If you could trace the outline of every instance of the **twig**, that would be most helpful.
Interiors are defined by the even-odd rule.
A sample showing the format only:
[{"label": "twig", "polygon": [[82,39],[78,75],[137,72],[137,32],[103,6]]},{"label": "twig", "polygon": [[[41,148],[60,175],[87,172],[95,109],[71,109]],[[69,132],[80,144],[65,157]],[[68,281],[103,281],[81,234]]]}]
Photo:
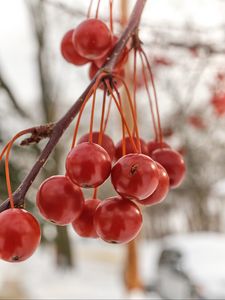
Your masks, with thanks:
[{"label": "twig", "polygon": [[16,97],[6,81],[3,77],[1,73],[0,74],[0,88],[2,88],[7,94],[14,107],[22,117],[28,117],[27,113],[22,109],[18,103],[18,99],[17,101]]}]

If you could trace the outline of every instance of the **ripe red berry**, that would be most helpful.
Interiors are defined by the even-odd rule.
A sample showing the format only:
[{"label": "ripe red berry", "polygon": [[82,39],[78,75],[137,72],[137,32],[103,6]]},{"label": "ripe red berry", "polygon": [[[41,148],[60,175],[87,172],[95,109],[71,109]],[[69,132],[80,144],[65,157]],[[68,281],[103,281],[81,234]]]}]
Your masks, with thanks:
[{"label": "ripe red berry", "polygon": [[126,243],[130,241],[135,238],[140,231],[142,226],[142,215],[140,210],[136,204],[129,200],[118,197],[113,197],[105,200],[100,203],[96,210],[94,218],[94,223],[96,231],[100,238],[107,242],[112,243]]},{"label": "ripe red berry", "polygon": [[[112,43],[110,48],[105,56],[99,59],[94,60],[94,64],[99,68],[103,66],[102,65],[108,61],[115,46],[118,40],[118,37],[114,35],[112,39]],[[120,57],[118,62],[117,63],[115,67],[115,69],[119,69],[123,68],[124,64],[127,62],[128,58],[129,50],[127,46],[123,49],[123,50]]]},{"label": "ripe red berry", "polygon": [[158,163],[157,164],[159,176],[159,181],[158,185],[156,189],[148,198],[141,200],[136,200],[139,204],[146,205],[146,206],[160,203],[161,202],[165,199],[168,193],[170,185],[169,184],[169,178],[167,173],[165,169]]},{"label": "ripe red berry", "polygon": [[85,64],[89,62],[89,60],[79,55],[74,48],[72,41],[72,37],[74,30],[69,30],[64,36],[61,42],[61,51],[62,55],[66,61],[75,65],[80,66]]},{"label": "ripe red berry", "polygon": [[103,56],[105,56],[111,46],[112,42],[112,35],[109,29],[103,21],[96,19],[87,19],[78,25],[78,26],[75,30],[72,38],[73,44],[75,48],[79,55],[86,58],[91,60],[100,58]]},{"label": "ripe red berry", "polygon": [[96,187],[100,185],[109,177],[111,169],[111,160],[108,154],[105,149],[98,145],[90,142],[86,142],[78,145],[71,150],[68,155],[66,161],[66,170],[68,175],[73,182],[78,185],[82,187]]},{"label": "ripe red berry", "polygon": [[161,149],[155,150],[152,154],[152,158],[163,166],[167,172],[170,179],[170,187],[174,188],[179,186],[182,182],[184,178],[186,170],[185,163],[181,154],[171,149],[168,149],[164,148],[166,149]]},{"label": "ripe red berry", "polygon": [[75,231],[79,236],[89,238],[98,238],[98,234],[96,232],[93,221],[94,219],[94,215],[97,207],[101,202],[100,200],[96,199],[89,199],[85,201],[85,205],[83,210],[81,214],[77,219],[72,222],[72,225]]},{"label": "ripe red berry", "polygon": [[66,225],[70,223],[80,215],[83,209],[84,205],[84,200],[82,192],[80,188],[72,183],[68,177],[64,176],[52,176],[44,181],[39,188],[37,195],[37,205],[43,217],[58,225]]},{"label": "ripe red berry", "polygon": [[0,213],[0,258],[6,261],[11,262],[20,262],[25,260],[31,256],[37,248],[40,242],[41,234],[39,223],[33,215],[22,209],[12,208],[7,210]]},{"label": "ripe red berry", "polygon": [[[100,146],[101,146],[106,150],[109,155],[111,160],[113,161],[115,157],[115,146],[113,141],[107,134],[103,133],[102,136],[102,141]],[[84,135],[79,139],[77,144],[80,144],[84,142],[88,142],[89,140],[89,133],[88,133]],[[93,142],[94,143],[98,144],[99,136],[99,132],[93,132],[92,136]]]},{"label": "ripe red berry", "polygon": [[147,145],[148,149],[148,154],[151,158],[152,156],[153,151],[157,150],[155,149],[170,148],[170,147],[167,143],[163,142],[160,142],[154,140],[150,141]]},{"label": "ripe red berry", "polygon": [[[129,137],[127,137],[125,138],[126,154],[135,153],[133,146]],[[116,145],[116,158],[117,160],[123,156],[122,154],[122,150],[123,140],[120,140]],[[148,155],[148,148],[146,142],[142,139],[140,137],[141,150],[142,154]],[[136,146],[137,144],[137,138],[134,137],[133,139],[135,144]]]},{"label": "ripe red berry", "polygon": [[146,198],[154,192],[158,184],[159,180],[158,169],[156,163],[149,157],[145,155],[141,154],[128,154],[119,159],[113,167],[111,174],[111,180],[114,187],[118,194],[125,198],[142,200]]}]

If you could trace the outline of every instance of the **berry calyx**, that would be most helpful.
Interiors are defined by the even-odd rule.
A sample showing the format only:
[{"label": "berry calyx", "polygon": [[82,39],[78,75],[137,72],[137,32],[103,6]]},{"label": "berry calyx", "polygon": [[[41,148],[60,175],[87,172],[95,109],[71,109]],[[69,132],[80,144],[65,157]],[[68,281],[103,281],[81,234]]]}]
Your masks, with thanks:
[{"label": "berry calyx", "polygon": [[158,163],[157,164],[159,177],[159,181],[158,185],[156,189],[148,198],[141,200],[136,200],[139,204],[148,206],[149,205],[157,204],[163,201],[166,197],[168,193],[170,185],[169,184],[169,178],[167,173],[165,169]]},{"label": "berry calyx", "polygon": [[[92,135],[93,143],[98,144],[104,148],[107,152],[109,155],[111,160],[113,161],[115,157],[115,146],[113,141],[107,134],[103,133],[102,135],[102,139],[101,144],[98,143],[99,139],[99,132],[93,132]],[[77,144],[80,144],[84,142],[88,142],[89,140],[89,133],[88,133],[84,135],[79,139]]]},{"label": "berry calyx", "polygon": [[[123,153],[123,140],[121,140],[116,144],[115,148],[116,154],[116,158],[117,160],[123,156],[122,151]],[[129,137],[126,137],[124,143],[125,141],[126,154],[135,153],[133,146]],[[148,155],[148,148],[146,142],[142,139],[140,138],[141,149],[141,153],[147,155]],[[137,145],[137,138],[134,137],[133,140],[136,145]]]},{"label": "berry calyx", "polygon": [[119,159],[113,167],[111,173],[111,180],[114,187],[118,194],[125,198],[142,200],[146,198],[152,194],[155,190],[158,184],[159,180],[158,169],[156,163],[149,157],[145,155],[141,154],[128,154]]},{"label": "berry calyx", "polygon": [[78,145],[71,150],[68,155],[66,159],[66,168],[67,174],[72,181],[79,186],[88,188],[92,187],[96,187],[100,185],[109,177],[111,169],[111,160],[108,154],[104,148],[94,143],[85,142]]},{"label": "berry calyx", "polygon": [[22,209],[15,208],[11,208],[0,213],[0,259],[10,262],[20,262],[25,260],[29,258],[34,252],[37,248],[40,242],[41,236],[40,226],[38,222],[34,216],[28,212]]},{"label": "berry calyx", "polygon": [[147,146],[148,148],[148,154],[151,158],[152,157],[152,153],[157,149],[167,148],[171,148],[170,147],[167,143],[163,142],[161,142],[153,140],[153,141],[148,142]]},{"label": "berry calyx", "polygon": [[89,62],[89,60],[79,55],[76,51],[73,45],[72,40],[72,36],[74,32],[74,30],[69,30],[64,36],[61,42],[61,51],[62,55],[66,61],[72,64],[79,66],[83,65]]},{"label": "berry calyx", "polygon": [[111,197],[101,202],[97,208],[95,212],[94,219],[94,223],[95,229],[99,237],[103,240],[110,243],[126,243],[134,239],[140,231],[142,226],[142,215],[140,210],[136,204],[129,200],[118,197]]},{"label": "berry calyx", "polygon": [[170,187],[174,188],[179,186],[182,182],[184,178],[186,170],[185,163],[181,154],[174,150],[164,148],[166,149],[161,149],[155,150],[152,154],[152,158],[159,163],[164,167],[169,177],[170,181]]},{"label": "berry calyx", "polygon": [[91,60],[100,58],[105,56],[111,46],[112,42],[112,35],[109,29],[104,22],[98,19],[87,19],[78,25],[74,32],[72,39],[75,49],[79,55],[86,58]]},{"label": "berry calyx", "polygon": [[64,176],[52,176],[44,181],[39,188],[37,195],[36,202],[40,212],[43,217],[48,220],[58,225],[66,225],[70,223],[76,219],[81,213],[83,209],[84,205],[84,200],[82,192],[80,188],[72,183],[68,177]]},{"label": "berry calyx", "polygon": [[73,228],[78,235],[82,237],[91,238],[98,238],[98,234],[96,232],[94,225],[94,217],[97,206],[101,203],[101,201],[97,199],[86,199],[85,202],[84,208],[80,216],[75,220],[72,223]]}]

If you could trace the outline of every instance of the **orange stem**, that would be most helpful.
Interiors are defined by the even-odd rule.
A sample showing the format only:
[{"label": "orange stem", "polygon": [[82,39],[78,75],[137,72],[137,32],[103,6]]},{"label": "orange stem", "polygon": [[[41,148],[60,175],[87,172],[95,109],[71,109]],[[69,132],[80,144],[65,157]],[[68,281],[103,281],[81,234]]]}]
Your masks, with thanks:
[{"label": "orange stem", "polygon": [[[134,125],[135,133],[137,138],[137,142],[138,152],[141,153],[141,147],[139,133],[138,129],[137,122],[133,106],[132,101],[128,87],[126,83],[123,78],[115,74],[114,77],[118,79],[116,80],[120,80],[125,88],[126,93],[127,95],[130,108],[132,115]],[[115,85],[115,90],[117,89]]]},{"label": "orange stem", "polygon": [[110,6],[110,29],[113,34],[113,0],[110,0],[109,4]]},{"label": "orange stem", "polygon": [[107,81],[106,84],[111,96],[114,101],[119,112],[123,120],[125,128],[126,128],[128,134],[132,145],[135,152],[140,153],[140,152],[135,143],[134,142],[133,138],[128,125],[125,118],[123,113],[118,102],[115,97],[109,83]]},{"label": "orange stem", "polygon": [[92,87],[85,98],[79,112],[77,121],[75,127],[74,132],[73,139],[71,147],[71,150],[75,145],[77,136],[80,122],[82,114],[87,103],[93,93],[97,88],[103,76],[105,76],[105,74],[104,72],[100,74],[96,80],[95,84]]},{"label": "orange stem", "polygon": [[98,19],[99,14],[100,0],[98,0],[98,2],[96,12],[96,17],[95,15],[96,19]]},{"label": "orange stem", "polygon": [[142,65],[142,73],[145,85],[145,87],[147,94],[149,102],[152,119],[153,127],[154,128],[155,140],[158,141],[158,135],[156,123],[153,107],[152,99],[151,96],[148,86],[147,80],[147,76],[145,71],[145,67],[142,55],[143,54],[139,52],[139,55],[141,59]]},{"label": "orange stem", "polygon": [[10,175],[9,170],[9,155],[14,142],[15,142],[15,140],[24,135],[30,133],[30,129],[26,129],[16,134],[4,148],[1,154],[0,158],[1,160],[3,156],[6,151],[5,165],[5,169],[6,181],[9,198],[11,208],[14,208],[14,203],[12,190],[11,185]]},{"label": "orange stem", "polygon": [[93,1],[94,0],[91,0],[89,6],[87,16],[87,18],[90,18],[91,12]]},{"label": "orange stem", "polygon": [[112,99],[112,97],[110,97],[110,98],[107,111],[106,117],[104,125],[104,127],[103,131],[105,132],[108,122],[111,109]]},{"label": "orange stem", "polygon": [[152,72],[150,64],[147,58],[147,56],[143,49],[141,49],[141,53],[142,53],[146,62],[147,69],[148,69],[152,85],[153,89],[153,90],[155,101],[156,110],[157,114],[157,118],[159,133],[159,140],[161,144],[163,141],[163,137],[161,125],[160,116],[159,112],[158,99],[155,86],[153,73]]}]

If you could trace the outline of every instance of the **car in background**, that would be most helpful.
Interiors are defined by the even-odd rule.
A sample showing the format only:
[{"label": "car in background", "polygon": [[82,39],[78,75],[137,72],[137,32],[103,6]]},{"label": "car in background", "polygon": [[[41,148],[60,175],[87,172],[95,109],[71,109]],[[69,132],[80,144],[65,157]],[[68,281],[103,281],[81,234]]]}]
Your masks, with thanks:
[{"label": "car in background", "polygon": [[168,299],[225,299],[225,235],[217,233],[194,233],[192,234],[172,236],[164,238],[161,244],[156,271],[155,288],[160,297]]}]

